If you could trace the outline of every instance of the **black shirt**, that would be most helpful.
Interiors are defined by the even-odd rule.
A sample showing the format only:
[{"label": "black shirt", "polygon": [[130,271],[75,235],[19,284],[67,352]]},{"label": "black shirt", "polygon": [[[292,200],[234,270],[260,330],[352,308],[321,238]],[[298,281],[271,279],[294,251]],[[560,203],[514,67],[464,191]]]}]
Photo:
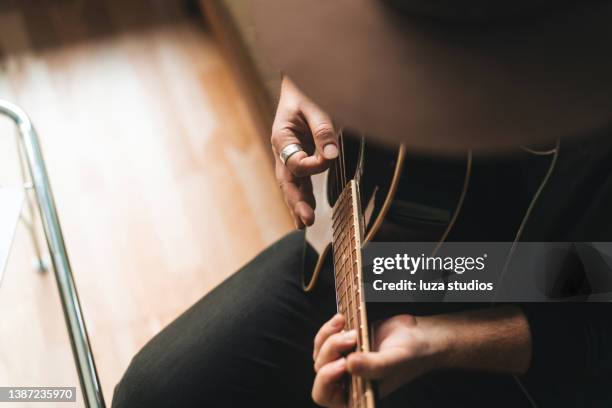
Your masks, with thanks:
[{"label": "black shirt", "polygon": [[[449,236],[448,240],[481,242],[494,241],[514,242],[520,224],[525,221],[525,228],[519,240],[529,242],[612,242],[612,135],[606,130],[594,135],[561,140],[554,169],[526,221],[526,211],[549,169],[553,159],[553,155],[538,155],[522,150],[500,156],[474,155],[470,183],[460,215]],[[541,406],[567,406],[612,407],[612,303],[531,303],[521,305],[528,319],[532,336],[532,362],[527,374],[520,379],[523,386]],[[400,202],[417,201],[422,204],[443,203],[447,220],[458,194],[443,195],[426,193],[434,186],[460,185],[465,173],[465,159],[444,160],[416,156],[408,159],[406,172],[397,196]],[[418,314],[460,309],[466,305],[409,305],[409,311]],[[391,220],[405,219],[402,209],[395,206],[390,215]],[[435,174],[434,179],[415,182],[409,175]],[[438,173],[432,172],[432,166],[438,169]],[[468,305],[476,308],[484,305]]]}]

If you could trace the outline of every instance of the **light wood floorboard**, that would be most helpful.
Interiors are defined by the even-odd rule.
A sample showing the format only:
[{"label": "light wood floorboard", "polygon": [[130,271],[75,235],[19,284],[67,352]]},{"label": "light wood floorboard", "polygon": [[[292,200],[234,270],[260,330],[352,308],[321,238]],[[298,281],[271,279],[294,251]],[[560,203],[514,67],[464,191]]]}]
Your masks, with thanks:
[{"label": "light wood floorboard", "polygon": [[[135,352],[166,324],[264,248],[293,228],[276,186],[267,155],[267,146],[262,146],[243,99],[216,44],[199,20],[189,16],[173,1],[155,1],[148,7],[136,1],[94,2],[52,1],[33,12],[30,0],[23,6],[0,6],[0,97],[17,102],[29,112],[39,131],[107,403],[111,402],[112,390]],[[24,227],[20,227],[0,293],[0,386],[78,385],[53,275],[39,275],[31,267],[33,255]],[[0,120],[0,183],[10,184],[17,177],[12,128],[8,121]]]}]

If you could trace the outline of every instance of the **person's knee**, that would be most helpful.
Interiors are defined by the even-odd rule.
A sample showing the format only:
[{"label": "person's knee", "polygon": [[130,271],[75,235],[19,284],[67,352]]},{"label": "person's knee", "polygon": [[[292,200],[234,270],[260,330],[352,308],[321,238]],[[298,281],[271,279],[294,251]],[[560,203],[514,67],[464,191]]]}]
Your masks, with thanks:
[{"label": "person's knee", "polygon": [[160,406],[155,401],[159,401],[159,395],[156,395],[161,391],[159,383],[159,376],[163,374],[146,362],[146,354],[142,351],[133,358],[131,362],[119,383],[115,387],[112,404],[112,408],[135,408],[146,407],[148,408]]},{"label": "person's knee", "polygon": [[[194,305],[152,339],[133,359],[115,390],[112,408],[169,407],[195,406],[205,394],[207,398],[203,403],[210,406],[212,396],[223,392],[238,400],[257,397],[257,391],[249,388],[260,380],[264,386],[268,379],[279,375],[278,364],[271,362],[280,354],[290,355],[290,337],[298,332],[304,337],[309,331],[307,324],[295,325],[301,320],[306,320],[301,311],[305,308],[298,300],[301,290],[297,274],[291,277],[301,260],[303,235],[292,233],[272,246],[237,273]],[[284,324],[287,329],[280,329]]]},{"label": "person's knee", "polygon": [[[253,327],[249,321],[261,306],[265,307],[266,302],[260,302],[257,306],[251,296],[237,297],[219,293],[214,302],[209,298],[203,299],[192,307],[154,337],[148,343],[132,360],[122,378],[115,388],[112,408],[173,408],[197,406],[206,406],[199,403],[210,403],[212,396],[222,391],[228,391],[237,374],[232,369],[243,363],[241,353],[253,340],[255,334],[250,331]],[[201,400],[205,394],[209,397],[207,401]],[[233,299],[232,307],[226,303]]]},{"label": "person's knee", "polygon": [[112,402],[112,408],[136,408],[148,406],[148,398],[146,393],[141,386],[143,380],[147,381],[143,376],[134,374],[136,370],[133,369],[131,364],[120,381],[115,387]]}]

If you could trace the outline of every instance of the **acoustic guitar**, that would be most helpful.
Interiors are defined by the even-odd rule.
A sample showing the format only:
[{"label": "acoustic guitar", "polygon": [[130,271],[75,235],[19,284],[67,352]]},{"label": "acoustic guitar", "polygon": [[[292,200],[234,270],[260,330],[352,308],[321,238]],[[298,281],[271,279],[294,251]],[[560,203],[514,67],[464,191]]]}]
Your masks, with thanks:
[{"label": "acoustic guitar", "polygon": [[[346,330],[356,329],[357,335],[357,351],[370,351],[372,343],[371,331],[368,322],[364,293],[361,251],[362,247],[377,236],[393,203],[404,169],[407,154],[404,146],[391,150],[368,143],[363,137],[357,137],[344,132],[339,135],[339,156],[326,172],[312,177],[313,191],[316,199],[315,224],[306,230],[307,251],[314,249],[317,255],[315,262],[303,262],[302,283],[305,291],[310,291],[315,287],[319,274],[330,257],[333,264],[337,310],[346,317]],[[345,383],[347,406],[351,408],[375,408],[375,395],[372,383],[358,376],[351,376]],[[460,193],[453,215],[445,223],[434,223],[421,241],[429,240],[433,236],[437,236],[441,242],[445,239],[460,209],[467,186],[472,157],[468,155],[468,162],[463,188]]]}]

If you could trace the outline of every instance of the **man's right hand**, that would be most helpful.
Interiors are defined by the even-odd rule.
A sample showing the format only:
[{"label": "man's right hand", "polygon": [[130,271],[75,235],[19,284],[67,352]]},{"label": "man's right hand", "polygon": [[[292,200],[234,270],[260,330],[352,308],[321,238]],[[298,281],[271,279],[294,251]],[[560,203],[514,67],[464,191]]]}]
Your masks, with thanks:
[{"label": "man's right hand", "polygon": [[[276,177],[297,228],[302,228],[313,224],[315,203],[310,176],[322,172],[328,168],[330,161],[338,157],[338,137],[331,118],[315,104],[304,95],[288,77],[284,76],[282,81],[280,97],[272,129],[271,144],[276,160]],[[284,165],[278,155],[288,144],[299,143],[305,151],[293,154]]]}]

